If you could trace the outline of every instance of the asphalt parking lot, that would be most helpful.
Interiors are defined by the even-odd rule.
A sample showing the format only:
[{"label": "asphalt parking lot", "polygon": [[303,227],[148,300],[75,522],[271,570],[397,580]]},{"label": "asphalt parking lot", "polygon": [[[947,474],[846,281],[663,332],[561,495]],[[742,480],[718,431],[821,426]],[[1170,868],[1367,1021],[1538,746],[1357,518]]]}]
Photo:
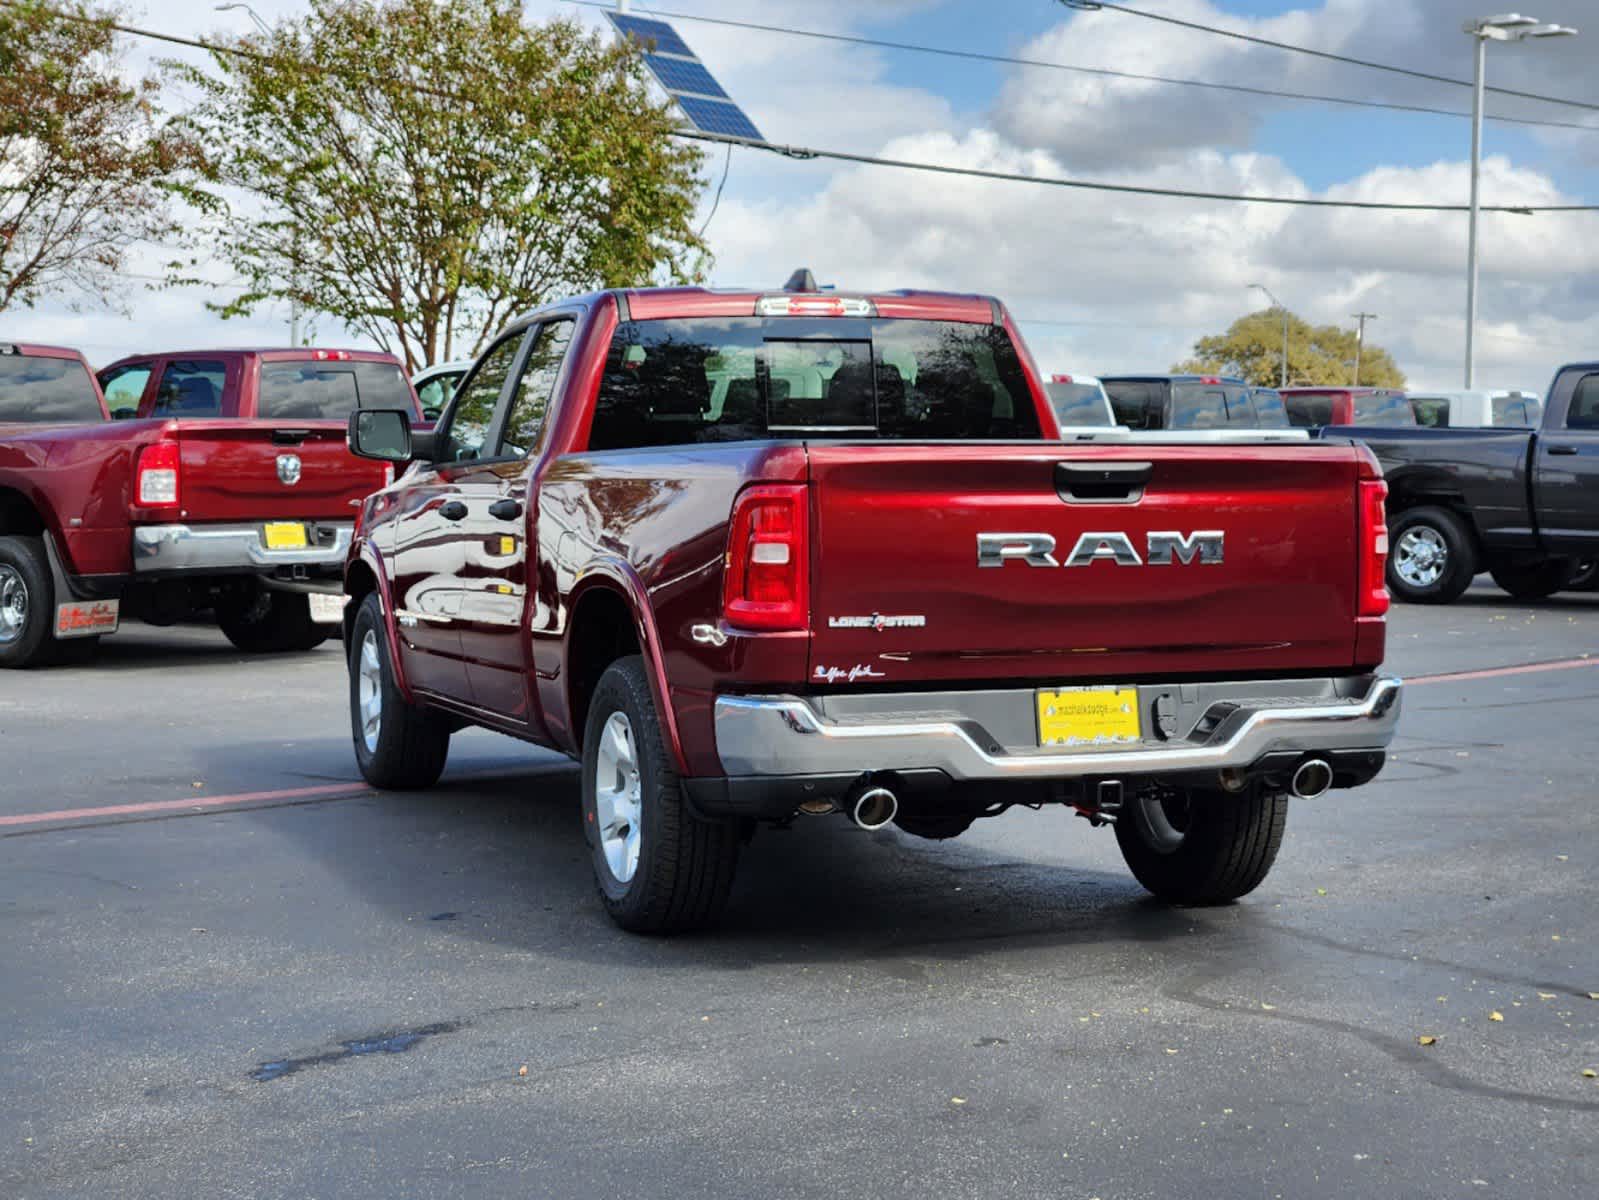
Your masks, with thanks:
[{"label": "asphalt parking lot", "polygon": [[760,835],[746,853],[726,925],[714,935],[653,941],[617,932],[595,902],[577,818],[577,775],[564,761],[484,733],[458,737],[444,782],[430,793],[377,796],[354,783],[339,645],[280,659],[246,659],[210,630],[128,628],[90,665],[0,676],[0,1196],[507,1196],[1592,1197],[1599,1156],[1599,999],[1599,596],[1519,604],[1481,585],[1456,607],[1394,609],[1389,666],[1414,680],[1393,762],[1374,786],[1295,805],[1278,868],[1254,896],[1219,910],[1168,910],[1147,899],[1123,867],[1112,837],[1063,812],[1014,811],[949,844],[860,832],[835,816]]}]

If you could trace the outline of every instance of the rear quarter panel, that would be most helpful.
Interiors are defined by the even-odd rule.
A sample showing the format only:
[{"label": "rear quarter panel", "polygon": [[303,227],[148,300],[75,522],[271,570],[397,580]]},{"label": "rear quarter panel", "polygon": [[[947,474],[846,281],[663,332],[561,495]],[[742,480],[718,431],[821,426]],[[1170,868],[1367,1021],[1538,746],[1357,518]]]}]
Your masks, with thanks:
[{"label": "rear quarter panel", "polygon": [[1535,542],[1535,519],[1530,507],[1526,470],[1533,435],[1528,430],[1512,428],[1487,429],[1406,427],[1328,426],[1320,435],[1327,439],[1348,438],[1365,442],[1377,456],[1390,487],[1389,517],[1405,508],[1432,503],[1443,504],[1468,514],[1484,544],[1507,547],[1528,546]]},{"label": "rear quarter panel", "polygon": [[531,625],[532,655],[543,712],[552,738],[566,750],[575,745],[566,674],[571,616],[591,587],[606,587],[632,597],[646,640],[657,645],[688,768],[695,773],[716,773],[711,731],[711,704],[715,691],[794,683],[805,675],[807,634],[746,636],[721,624],[723,561],[734,498],[752,481],[804,481],[806,469],[805,449],[798,444],[746,442],[659,449],[569,454],[550,463],[539,486],[535,536],[540,570]]},{"label": "rear quarter panel", "polygon": [[134,467],[140,448],[159,437],[167,422],[108,422],[101,424],[66,426],[0,426],[0,488],[18,492],[41,514],[63,557],[66,569],[74,575],[120,575],[131,571],[130,505]]}]

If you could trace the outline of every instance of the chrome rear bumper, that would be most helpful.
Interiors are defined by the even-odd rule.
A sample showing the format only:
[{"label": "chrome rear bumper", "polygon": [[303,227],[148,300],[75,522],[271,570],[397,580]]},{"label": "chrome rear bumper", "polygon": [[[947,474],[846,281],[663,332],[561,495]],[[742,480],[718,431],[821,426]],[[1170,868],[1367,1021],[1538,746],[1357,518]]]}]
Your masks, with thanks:
[{"label": "chrome rear bumper", "polygon": [[301,549],[267,549],[262,523],[207,525],[170,524],[135,526],[133,533],[133,557],[135,569],[139,573],[255,571],[268,572],[281,567],[316,567],[341,571],[353,539],[353,522],[305,522],[313,544]]},{"label": "chrome rear bumper", "polygon": [[[1145,708],[1145,728],[1158,731],[1135,745],[1111,748],[1040,748],[1033,736],[1022,737],[1033,721],[1031,691],[866,695],[803,698],[795,696],[721,696],[714,705],[717,751],[728,777],[777,777],[887,771],[941,771],[953,781],[1034,780],[1172,775],[1250,767],[1270,755],[1382,749],[1394,738],[1400,713],[1401,681],[1396,677],[1368,676],[1348,679],[1216,684],[1140,685],[1140,706]],[[1164,696],[1179,716],[1156,720],[1153,714]]]}]

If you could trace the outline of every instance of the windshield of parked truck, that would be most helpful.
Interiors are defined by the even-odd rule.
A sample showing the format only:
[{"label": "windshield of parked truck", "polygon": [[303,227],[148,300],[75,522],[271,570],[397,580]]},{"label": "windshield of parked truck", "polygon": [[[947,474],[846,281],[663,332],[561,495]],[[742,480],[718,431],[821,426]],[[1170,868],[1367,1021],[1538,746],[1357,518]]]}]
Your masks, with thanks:
[{"label": "windshield of parked truck", "polygon": [[900,319],[753,317],[655,320],[622,323],[614,335],[596,403],[589,444],[594,450],[775,438],[862,438],[906,440],[1038,439],[1043,433],[1017,350],[1003,328],[987,325]]},{"label": "windshield of parked truck", "polygon": [[356,408],[413,410],[412,393],[399,366],[388,362],[320,361],[271,361],[262,365],[257,416],[272,419],[324,419],[345,420]]},{"label": "windshield of parked truck", "polygon": [[105,419],[92,377],[80,360],[0,353],[0,423],[71,423],[98,422]]},{"label": "windshield of parked truck", "polygon": [[1405,393],[1397,391],[1380,391],[1367,394],[1357,394],[1354,398],[1354,423],[1358,425],[1416,425],[1417,421],[1414,411]]},{"label": "windshield of parked truck", "polygon": [[1105,394],[1098,384],[1050,382],[1044,386],[1059,425],[1063,427],[1105,427],[1112,424],[1109,405]]}]

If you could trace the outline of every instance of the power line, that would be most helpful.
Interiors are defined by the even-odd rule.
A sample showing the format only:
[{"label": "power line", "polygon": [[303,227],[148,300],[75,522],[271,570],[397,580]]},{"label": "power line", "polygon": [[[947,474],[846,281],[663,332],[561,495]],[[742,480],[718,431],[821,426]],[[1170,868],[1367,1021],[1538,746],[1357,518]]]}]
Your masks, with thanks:
[{"label": "power line", "polygon": [[[1064,6],[1080,11],[1113,10],[1176,26],[1209,33],[1249,43],[1355,66],[1456,86],[1473,87],[1472,81],[1354,57],[1278,41],[1153,12],[1106,0],[1059,0]],[[1497,94],[1599,112],[1599,104],[1493,86],[1484,89]]]},{"label": "power line", "polygon": [[[973,61],[1084,74],[1102,77],[1300,101],[1470,119],[1471,112],[1424,105],[1405,104],[1148,74],[873,38],[791,27],[651,9],[652,16],[825,41],[897,50]],[[1575,121],[1558,121],[1485,114],[1485,119],[1501,123],[1599,132],[1599,126]],[[563,0],[576,6],[604,9],[615,7],[604,0]]]},{"label": "power line", "polygon": [[[840,151],[787,145],[697,130],[673,130],[673,136],[721,144],[731,144],[767,150],[795,159],[823,158],[934,173],[1067,188],[1165,197],[1322,208],[1423,212],[1467,212],[1469,206],[1323,199],[1301,197],[1267,196],[1165,188],[1003,172],[898,159]],[[1528,215],[1538,213],[1599,212],[1599,205],[1482,205],[1479,210]]]},{"label": "power line", "polygon": [[[992,171],[783,144],[689,129],[672,130],[672,136],[727,145],[736,145],[771,151],[793,159],[823,158],[948,175],[1076,189],[1177,198],[1321,208],[1421,212],[1466,212],[1468,206],[1335,200],[1174,189]],[[268,55],[234,45],[189,38],[119,23],[109,23],[57,10],[45,9],[49,14],[63,20],[109,26],[119,32],[223,54],[268,61]],[[1480,211],[1520,214],[1599,211],[1599,205],[1482,205]],[[459,98],[417,83],[413,90],[447,99]],[[16,0],[0,0],[0,7],[21,7]]]}]

